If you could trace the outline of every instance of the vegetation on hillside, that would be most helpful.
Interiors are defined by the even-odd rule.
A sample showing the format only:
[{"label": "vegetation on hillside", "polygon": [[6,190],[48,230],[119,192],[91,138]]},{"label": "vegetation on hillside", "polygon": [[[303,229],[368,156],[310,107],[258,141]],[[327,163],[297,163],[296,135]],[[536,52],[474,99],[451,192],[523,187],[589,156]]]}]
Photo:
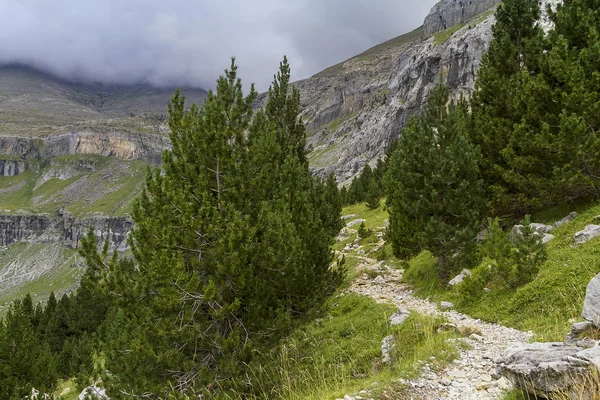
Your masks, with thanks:
[{"label": "vegetation on hillside", "polygon": [[[459,309],[477,317],[535,331],[540,339],[561,339],[571,318],[577,317],[586,282],[598,272],[598,254],[593,242],[572,249],[573,233],[594,221],[600,176],[598,128],[600,111],[600,0],[565,1],[550,17],[556,26],[546,37],[535,21],[540,17],[537,0],[505,0],[498,9],[493,42],[484,60],[471,104],[448,104],[448,89],[436,87],[423,114],[412,119],[396,144],[374,170],[369,165],[347,190],[339,192],[334,177],[324,181],[310,176],[305,149],[305,129],[298,117],[299,93],[289,85],[290,69],[284,58],[263,110],[254,111],[255,89],[244,95],[234,62],[202,106],[185,109],[185,100],[177,91],[169,107],[172,150],[164,154],[164,167],[148,172],[144,189],[133,208],[132,259],[112,257],[89,234],[82,249],[88,268],[77,293],[36,307],[29,295],[14,303],[0,326],[0,398],[22,398],[33,386],[48,392],[56,387],[57,379],[76,376],[81,385],[92,382],[99,371],[111,398],[138,397],[184,399],[202,395],[211,398],[293,398],[337,395],[350,375],[362,376],[361,384],[374,376],[380,336],[389,332],[386,321],[391,309],[354,296],[329,297],[343,282],[344,274],[358,263],[358,256],[333,260],[334,238],[343,226],[340,217],[342,202],[374,218],[359,225],[356,241],[372,245],[374,222],[383,224],[382,196],[386,195],[390,221],[382,254],[391,248],[407,268],[404,278],[415,286],[416,293],[455,302]],[[447,343],[431,333],[439,322],[417,316],[398,334],[410,351],[406,364]],[[544,246],[529,221],[553,222],[556,217],[539,212],[573,207],[581,203],[579,218],[552,231],[556,238]],[[471,276],[451,290],[446,280],[465,265],[476,265]],[[511,237],[502,229],[522,220],[524,227]],[[483,244],[476,246],[474,235],[482,230]],[[322,347],[321,343],[333,335],[341,338]],[[102,367],[95,365],[94,355],[103,359]],[[378,315],[366,322],[366,313]]]}]

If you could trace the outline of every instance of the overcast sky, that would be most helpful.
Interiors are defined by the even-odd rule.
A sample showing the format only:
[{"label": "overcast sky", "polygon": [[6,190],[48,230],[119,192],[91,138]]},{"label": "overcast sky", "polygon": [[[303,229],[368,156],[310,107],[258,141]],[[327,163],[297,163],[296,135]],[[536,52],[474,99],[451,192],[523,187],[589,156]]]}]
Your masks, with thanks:
[{"label": "overcast sky", "polygon": [[63,77],[117,83],[128,83],[144,80],[160,85],[187,85],[212,88],[216,79],[229,64],[229,56],[236,56],[244,83],[255,82],[259,90],[266,89],[284,53],[289,57],[294,80],[307,77],[325,68],[359,53],[374,45],[418,27],[436,0],[118,0],[0,0],[0,64],[17,62],[31,64]]}]

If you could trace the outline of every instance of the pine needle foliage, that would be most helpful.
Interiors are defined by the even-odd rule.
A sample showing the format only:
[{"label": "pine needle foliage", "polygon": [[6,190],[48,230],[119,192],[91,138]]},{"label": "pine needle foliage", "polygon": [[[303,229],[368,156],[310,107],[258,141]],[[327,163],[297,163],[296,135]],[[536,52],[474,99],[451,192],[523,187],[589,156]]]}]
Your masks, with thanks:
[{"label": "pine needle foliage", "polygon": [[111,397],[125,392],[132,395],[166,398],[174,393],[240,396],[250,390],[244,383],[247,366],[294,326],[296,320],[321,304],[329,293],[341,282],[343,271],[331,269],[333,237],[341,227],[341,200],[333,177],[324,182],[311,176],[306,158],[304,125],[298,117],[299,91],[290,85],[290,68],[285,58],[270,88],[267,106],[256,112],[253,107],[257,94],[253,87],[244,95],[234,60],[217,82],[216,91],[209,93],[204,104],[186,109],[185,99],[176,91],[168,109],[172,149],[163,154],[164,167],[149,171],[145,187],[134,208],[135,227],[130,238],[134,260],[111,263],[106,274],[107,289],[117,303],[108,321],[105,347],[107,375],[106,380]]}]

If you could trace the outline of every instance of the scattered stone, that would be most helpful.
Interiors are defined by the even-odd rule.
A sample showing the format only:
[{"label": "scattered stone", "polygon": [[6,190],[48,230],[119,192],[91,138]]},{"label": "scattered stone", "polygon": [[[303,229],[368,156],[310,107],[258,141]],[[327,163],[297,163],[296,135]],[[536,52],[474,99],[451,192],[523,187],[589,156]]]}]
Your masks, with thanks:
[{"label": "scattered stone", "polygon": [[409,311],[401,308],[389,318],[389,322],[390,326],[398,326],[402,324],[406,321],[410,315]]},{"label": "scattered stone", "polygon": [[382,353],[382,362],[385,364],[390,363],[392,360],[392,354],[395,347],[394,338],[393,334],[385,337],[382,341],[381,349]]},{"label": "scattered stone", "polygon": [[472,276],[472,272],[467,269],[463,269],[460,274],[455,277],[451,280],[450,280],[448,284],[451,286],[454,286],[460,284],[458,283],[462,283],[466,276]]},{"label": "scattered stone", "polygon": [[576,245],[585,243],[594,238],[600,235],[600,225],[587,225],[583,230],[576,233],[574,241]]},{"label": "scattered stone", "polygon": [[352,221],[351,221],[346,224],[346,227],[350,228],[350,227],[361,224],[362,223],[367,221],[364,219],[356,219]]},{"label": "scattered stone", "polygon": [[484,339],[483,337],[475,333],[474,333],[470,335],[469,338],[476,341],[483,341]]},{"label": "scattered stone", "polygon": [[339,242],[346,240],[353,236],[357,234],[357,230],[346,227],[345,227],[343,228],[342,228],[336,240]]},{"label": "scattered stone", "polygon": [[542,235],[549,232],[553,229],[553,226],[551,226],[539,223],[531,223],[530,226],[532,228],[540,235]]},{"label": "scattered stone", "polygon": [[558,227],[570,222],[571,222],[577,217],[577,213],[575,212],[571,212],[571,213],[560,221],[555,222],[553,226],[556,227]]},{"label": "scattered stone", "polygon": [[383,222],[383,228],[386,228],[386,230],[389,226],[389,220],[387,219],[386,218]]},{"label": "scattered stone", "polygon": [[351,219],[357,217],[357,214],[347,214],[349,215],[341,216],[342,220],[346,220]]},{"label": "scattered stone", "polygon": [[600,347],[587,349],[562,343],[539,343],[523,344],[509,349],[499,362],[498,372],[508,379],[517,387],[534,395],[547,397],[560,393],[567,394],[569,398],[576,398],[575,393],[571,392],[578,379],[589,371],[590,367],[600,367]]},{"label": "scattered stone", "polygon": [[[530,227],[533,228],[536,234],[545,237],[545,235],[553,229],[553,226],[551,226],[539,223],[530,223]],[[510,233],[510,238],[513,243],[517,236],[522,238],[522,230],[524,226],[519,224],[520,225],[514,225]],[[548,241],[552,239],[554,237],[550,237]]]},{"label": "scattered stone", "polygon": [[586,320],[590,322],[596,326],[600,328],[600,274],[598,274],[590,281],[587,287],[583,306],[583,310],[581,316]]},{"label": "scattered stone", "polygon": [[109,398],[106,394],[105,389],[95,386],[87,386],[81,393],[78,397],[78,400],[85,400],[89,399],[100,400],[109,400]]},{"label": "scattered stone", "polygon": [[454,304],[450,302],[444,301],[443,300],[440,304],[440,308],[443,309],[450,309],[454,308]]},{"label": "scattered stone", "polygon": [[545,244],[546,244],[555,238],[555,236],[551,234],[545,233],[542,239],[542,243]]},{"label": "scattered stone", "polygon": [[385,284],[385,279],[380,275],[379,275],[373,280],[373,284],[374,283],[378,285],[382,285]]}]

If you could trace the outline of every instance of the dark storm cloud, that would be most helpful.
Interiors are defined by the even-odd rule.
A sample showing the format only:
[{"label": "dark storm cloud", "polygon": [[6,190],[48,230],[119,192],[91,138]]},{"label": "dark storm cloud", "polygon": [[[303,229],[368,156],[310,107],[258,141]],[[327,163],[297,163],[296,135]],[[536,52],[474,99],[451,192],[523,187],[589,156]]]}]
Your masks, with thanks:
[{"label": "dark storm cloud", "polygon": [[436,0],[189,0],[6,0],[0,0],[0,63],[26,63],[68,79],[94,80],[110,83],[130,83],[145,80],[158,85],[184,85],[212,87],[216,78],[228,65],[230,56],[237,56],[241,75],[245,82],[254,81],[260,90],[266,89],[284,53],[288,55],[296,79],[303,78],[350,57],[374,45],[417,27]]}]

